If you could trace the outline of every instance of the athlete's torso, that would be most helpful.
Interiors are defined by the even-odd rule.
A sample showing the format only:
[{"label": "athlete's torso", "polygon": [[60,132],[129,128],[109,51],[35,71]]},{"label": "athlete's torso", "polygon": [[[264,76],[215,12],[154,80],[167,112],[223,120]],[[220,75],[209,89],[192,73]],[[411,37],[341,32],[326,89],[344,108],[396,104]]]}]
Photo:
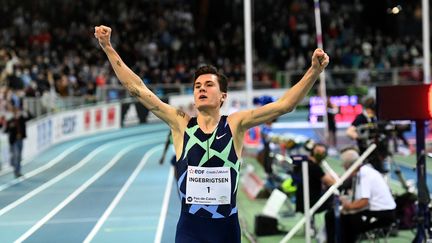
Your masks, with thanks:
[{"label": "athlete's torso", "polygon": [[180,158],[176,163],[176,167],[178,178],[178,186],[182,202],[182,211],[202,217],[213,218],[225,218],[237,212],[236,201],[236,196],[239,180],[240,161],[234,149],[234,142],[230,128],[227,120],[227,116],[222,116],[215,130],[210,134],[204,133],[199,127],[196,117],[191,118],[184,133],[182,154]]}]

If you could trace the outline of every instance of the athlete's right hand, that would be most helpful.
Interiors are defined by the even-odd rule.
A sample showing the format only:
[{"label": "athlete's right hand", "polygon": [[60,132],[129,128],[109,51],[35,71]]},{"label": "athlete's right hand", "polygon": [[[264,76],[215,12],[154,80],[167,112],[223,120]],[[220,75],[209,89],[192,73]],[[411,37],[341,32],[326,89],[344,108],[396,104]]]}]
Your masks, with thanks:
[{"label": "athlete's right hand", "polygon": [[99,25],[101,26],[95,26],[95,32],[94,34],[95,36],[98,40],[101,47],[105,50],[105,48],[111,46],[110,40],[111,32],[112,31],[111,28],[103,25]]}]

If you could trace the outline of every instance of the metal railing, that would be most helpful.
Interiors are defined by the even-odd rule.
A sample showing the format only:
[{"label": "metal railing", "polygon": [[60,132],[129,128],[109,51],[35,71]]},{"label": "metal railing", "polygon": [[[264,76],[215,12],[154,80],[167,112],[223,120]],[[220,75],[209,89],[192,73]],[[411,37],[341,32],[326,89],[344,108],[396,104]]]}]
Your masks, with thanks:
[{"label": "metal railing", "polygon": [[[340,69],[326,70],[326,86],[328,90],[337,89],[346,89],[349,87],[371,86],[386,85],[413,84],[422,82],[422,69],[418,67],[406,67],[404,68],[378,69]],[[276,73],[276,79],[280,87],[290,87],[300,80],[305,72],[297,70],[295,71],[280,71]]]}]

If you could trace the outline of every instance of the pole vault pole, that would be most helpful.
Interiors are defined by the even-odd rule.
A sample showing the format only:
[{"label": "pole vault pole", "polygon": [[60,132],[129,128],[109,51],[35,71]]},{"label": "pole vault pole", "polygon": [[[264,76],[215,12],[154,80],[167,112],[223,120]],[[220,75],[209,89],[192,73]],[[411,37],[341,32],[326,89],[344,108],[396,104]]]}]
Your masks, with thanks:
[{"label": "pole vault pole", "polygon": [[244,26],[245,48],[245,61],[246,83],[245,81],[246,87],[246,104],[248,109],[251,109],[252,107],[253,78],[252,55],[252,41],[251,18],[251,0],[244,0]]},{"label": "pole vault pole", "polygon": [[430,84],[431,80],[430,51],[430,29],[429,18],[430,20],[429,13],[429,0],[422,0],[422,20],[423,50],[423,61],[424,79],[424,83],[426,84]]},{"label": "pole vault pole", "polygon": [[[319,90],[319,94],[322,100],[324,108],[323,121],[325,125],[324,130],[324,138],[327,139],[329,135],[328,128],[327,103],[326,85],[325,80],[325,71],[323,71],[320,75]],[[316,35],[317,47],[321,49],[323,49],[322,27],[321,25],[320,4],[319,0],[314,0],[314,9],[315,19]]]}]

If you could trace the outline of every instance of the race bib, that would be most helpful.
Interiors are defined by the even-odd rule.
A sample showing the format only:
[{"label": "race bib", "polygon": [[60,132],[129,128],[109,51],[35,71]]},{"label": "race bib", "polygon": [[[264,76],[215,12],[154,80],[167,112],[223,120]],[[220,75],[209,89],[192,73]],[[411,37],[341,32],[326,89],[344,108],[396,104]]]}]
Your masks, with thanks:
[{"label": "race bib", "polygon": [[230,204],[231,200],[231,183],[230,168],[224,167],[204,167],[188,166],[187,180],[186,185],[186,204],[196,204],[217,205]]}]

